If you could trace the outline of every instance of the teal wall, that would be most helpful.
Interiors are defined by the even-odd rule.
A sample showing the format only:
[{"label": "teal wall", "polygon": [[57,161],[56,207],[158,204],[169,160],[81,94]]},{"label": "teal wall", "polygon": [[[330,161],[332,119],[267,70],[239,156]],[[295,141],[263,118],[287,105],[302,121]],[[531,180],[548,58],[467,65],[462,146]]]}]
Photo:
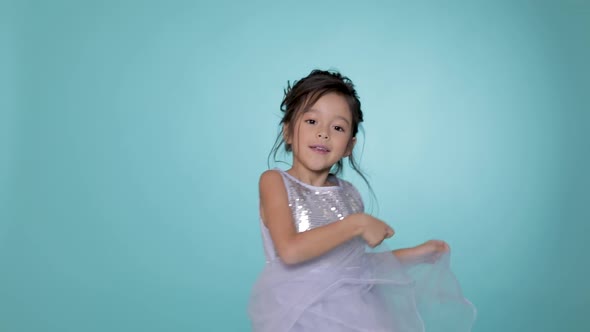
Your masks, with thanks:
[{"label": "teal wall", "polygon": [[372,212],[393,224],[398,234],[387,243],[392,247],[409,246],[429,238],[445,238],[453,247],[453,266],[466,294],[480,309],[475,332],[518,331],[589,331],[587,316],[590,296],[586,237],[589,232],[590,174],[590,1],[419,1],[316,2],[142,1],[13,1],[0,4],[0,90],[0,332],[124,331],[250,331],[245,309],[250,288],[264,263],[258,225],[257,181],[278,130],[279,106],[287,80],[300,78],[315,68],[337,68],[357,83],[367,120],[356,152],[369,176],[378,200],[371,200],[366,187],[349,170],[344,176],[358,184]]}]

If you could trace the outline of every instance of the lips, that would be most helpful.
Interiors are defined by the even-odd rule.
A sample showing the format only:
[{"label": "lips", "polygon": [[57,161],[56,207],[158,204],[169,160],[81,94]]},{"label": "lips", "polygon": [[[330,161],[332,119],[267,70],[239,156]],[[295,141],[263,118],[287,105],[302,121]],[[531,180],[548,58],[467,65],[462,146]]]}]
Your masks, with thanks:
[{"label": "lips", "polygon": [[309,147],[311,148],[311,149],[317,152],[323,153],[327,153],[331,151],[325,146],[323,145],[313,145]]}]

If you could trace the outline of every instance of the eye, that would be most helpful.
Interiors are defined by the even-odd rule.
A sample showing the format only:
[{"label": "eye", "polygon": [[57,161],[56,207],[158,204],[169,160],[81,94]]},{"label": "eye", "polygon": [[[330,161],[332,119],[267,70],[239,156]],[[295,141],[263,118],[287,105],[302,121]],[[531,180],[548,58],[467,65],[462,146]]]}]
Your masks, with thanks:
[{"label": "eye", "polygon": [[344,132],[345,130],[343,127],[339,126],[334,126],[334,128],[335,130],[340,132]]},{"label": "eye", "polygon": [[308,119],[304,121],[307,123],[310,124],[314,124],[317,122],[313,119]]}]

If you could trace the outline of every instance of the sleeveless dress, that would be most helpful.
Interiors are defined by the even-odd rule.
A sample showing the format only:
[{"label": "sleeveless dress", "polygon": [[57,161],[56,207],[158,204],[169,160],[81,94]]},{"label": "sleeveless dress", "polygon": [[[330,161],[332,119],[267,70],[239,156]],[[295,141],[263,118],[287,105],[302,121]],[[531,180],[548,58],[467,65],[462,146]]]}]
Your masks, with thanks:
[{"label": "sleeveless dress", "polygon": [[[261,219],[260,223],[266,259],[265,267],[253,288],[248,309],[254,332],[361,332],[404,332],[439,331],[457,332],[470,331],[476,316],[475,307],[463,297],[459,284],[450,269],[450,254],[444,254],[435,264],[421,264],[410,267],[402,265],[389,250],[379,252],[368,248],[362,237],[356,237],[321,256],[299,264],[289,265],[283,263],[277,255],[268,230]],[[276,169],[282,176],[287,192],[294,223],[298,232],[303,232],[344,219],[348,215],[365,211],[361,197],[352,184],[333,175],[328,180],[336,186],[316,187],[302,182],[284,171]]]}]

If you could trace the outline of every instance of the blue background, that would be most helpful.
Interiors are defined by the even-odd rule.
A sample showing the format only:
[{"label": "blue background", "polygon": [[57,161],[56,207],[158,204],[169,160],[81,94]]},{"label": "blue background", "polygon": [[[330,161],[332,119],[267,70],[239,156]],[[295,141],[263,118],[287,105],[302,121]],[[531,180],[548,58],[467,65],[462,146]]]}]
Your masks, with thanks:
[{"label": "blue background", "polygon": [[249,331],[246,307],[250,289],[264,262],[258,225],[257,181],[278,131],[279,106],[287,81],[301,78],[315,68],[340,70],[357,84],[366,119],[356,152],[378,198],[372,200],[366,187],[350,169],[343,176],[358,185],[371,212],[391,223],[398,233],[388,243],[391,248],[413,245],[430,238],[443,238],[453,247],[453,266],[466,294],[478,307],[479,315],[474,331],[584,331],[590,329],[587,243],[590,197],[590,3],[586,1],[375,1],[357,2],[267,1],[6,1],[0,5],[0,91],[0,331]]}]

